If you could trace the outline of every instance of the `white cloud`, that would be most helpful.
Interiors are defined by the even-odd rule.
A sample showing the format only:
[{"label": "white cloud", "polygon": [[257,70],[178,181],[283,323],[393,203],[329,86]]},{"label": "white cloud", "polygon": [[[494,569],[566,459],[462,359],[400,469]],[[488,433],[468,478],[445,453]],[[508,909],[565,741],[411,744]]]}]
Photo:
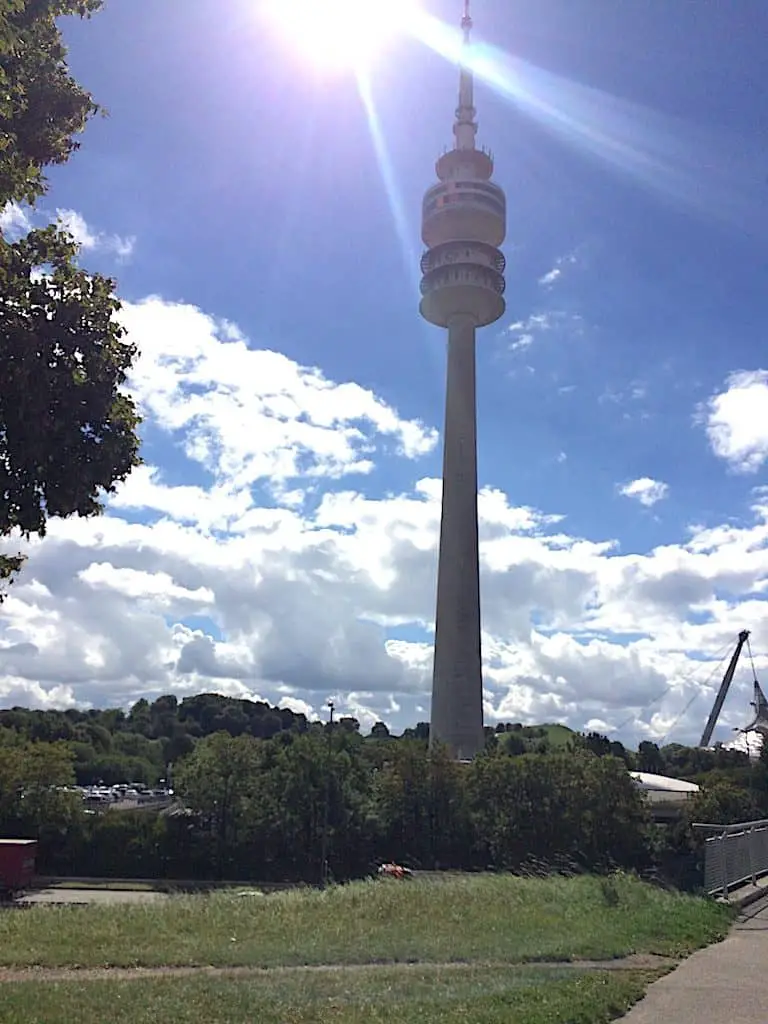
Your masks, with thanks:
[{"label": "white cloud", "polygon": [[506,327],[505,332],[512,337],[509,347],[511,351],[518,351],[527,349],[541,336],[549,332],[558,333],[566,332],[577,335],[583,331],[583,324],[582,319],[579,315],[557,310],[552,310],[532,314],[525,319],[516,321]]},{"label": "white cloud", "polygon": [[562,274],[562,269],[558,266],[557,265],[538,279],[538,283],[544,286],[550,286],[555,283]]},{"label": "white cloud", "polygon": [[[260,480],[273,486],[300,479],[338,478],[351,473],[369,474],[374,468],[373,455],[391,440],[397,453],[412,460],[431,451],[437,443],[437,432],[418,421],[405,419],[372,392],[352,382],[338,384],[328,380],[318,369],[301,366],[276,351],[251,348],[232,325],[215,321],[196,308],[150,298],[138,304],[125,304],[120,318],[140,346],[141,356],[129,382],[146,416],[180,442],[188,459],[203,466],[216,484],[203,501],[210,510],[212,502],[222,511],[226,503],[229,515],[247,511],[248,500],[242,492]],[[188,491],[179,494],[158,486],[157,471],[147,470],[138,484],[131,483],[118,500],[135,505],[136,488],[154,491],[153,507],[168,510],[169,501],[180,501],[190,507]],[[287,489],[290,503],[297,495]]]},{"label": "white cloud", "polygon": [[68,209],[56,209],[57,219],[61,227],[72,235],[77,243],[86,251],[97,250],[110,253],[121,259],[127,259],[133,254],[136,240],[133,236],[127,237],[95,231],[88,225],[84,217],[76,211]]},{"label": "white cloud", "polygon": [[[55,706],[122,704],[168,691],[182,696],[203,690],[260,698],[321,715],[328,696],[337,695],[340,714],[353,714],[367,725],[379,717],[397,730],[427,717],[441,482],[428,476],[379,496],[361,494],[361,463],[370,476],[384,458],[398,459],[401,471],[436,443],[434,430],[402,415],[367,388],[334,381],[273,351],[253,349],[232,325],[218,323],[194,308],[150,299],[125,308],[125,322],[144,351],[131,383],[147,416],[156,466],[142,467],[132,475],[101,519],[54,522],[46,539],[28,544],[29,562],[0,609],[0,702]],[[487,720],[564,721],[580,729],[598,720],[626,741],[649,737],[696,741],[714,696],[720,648],[727,656],[740,628],[768,635],[768,497],[758,493],[747,522],[693,528],[686,537],[644,553],[623,553],[614,537],[584,539],[557,512],[514,505],[500,489],[486,486],[479,496]],[[751,685],[746,671],[735,680],[721,732],[747,721]],[[768,665],[756,641],[758,674]],[[699,698],[678,725],[677,718],[696,694]]]},{"label": "white cloud", "polygon": [[14,239],[28,233],[32,227],[29,207],[23,206],[14,202],[9,202],[0,212],[0,232]]},{"label": "white cloud", "polygon": [[620,486],[619,493],[624,496],[635,499],[646,507],[651,507],[668,496],[669,490],[668,484],[648,477],[642,477]]},{"label": "white cloud", "polygon": [[552,268],[538,279],[538,283],[546,288],[551,288],[562,276],[564,267],[575,265],[577,262],[577,254],[574,252],[558,258]]},{"label": "white cloud", "polygon": [[193,523],[205,529],[220,528],[246,514],[251,506],[251,497],[246,489],[232,489],[225,485],[214,485],[207,488],[195,485],[167,485],[162,482],[160,469],[150,465],[142,465],[133,472],[124,484],[119,485],[111,504],[114,509],[151,510],[162,513],[175,521]]},{"label": "white cloud", "polygon": [[641,401],[647,397],[648,393],[648,387],[645,381],[636,380],[631,382],[628,386],[620,388],[615,388],[609,385],[603,391],[597,399],[601,404],[610,403],[620,405],[625,405],[631,402]]},{"label": "white cloud", "polygon": [[128,260],[134,253],[136,245],[136,236],[122,236],[115,234],[100,234],[98,237],[97,247],[113,254],[120,260]]},{"label": "white cloud", "polygon": [[[56,220],[60,227],[70,233],[78,244],[86,251],[99,251],[111,254],[121,260],[128,259],[134,252],[136,241],[134,236],[124,236],[95,231],[78,211],[58,208],[56,212]],[[10,202],[0,212],[0,232],[14,240],[26,234],[34,228],[44,226],[47,222],[46,211],[37,211],[27,205]]]},{"label": "white cloud", "polygon": [[78,573],[79,579],[95,590],[111,590],[133,600],[147,600],[156,605],[177,605],[181,602],[187,602],[196,606],[210,606],[214,600],[213,591],[204,587],[198,587],[194,590],[177,585],[166,572],[149,573],[125,567],[117,568],[108,562],[92,562],[89,566]]},{"label": "white cloud", "polygon": [[72,235],[76,242],[86,250],[95,248],[99,237],[91,231],[82,215],[73,210],[57,209],[57,219],[62,229]]},{"label": "white cloud", "polygon": [[741,371],[733,373],[726,379],[724,390],[714,394],[700,411],[697,418],[705,424],[707,435],[714,454],[727,462],[730,468],[740,473],[754,473],[768,460],[768,370],[759,369],[752,371]]},{"label": "white cloud", "polygon": [[278,706],[292,711],[296,714],[304,714],[309,720],[317,720],[319,716],[313,707],[305,701],[296,698],[288,697],[283,697],[278,702]]},{"label": "white cloud", "polygon": [[[32,545],[29,565],[2,607],[0,693],[36,702],[120,702],[171,689],[181,696],[204,688],[321,708],[329,695],[338,695],[340,712],[382,719],[399,728],[423,716],[416,709],[428,699],[436,540],[439,521],[439,481],[423,480],[413,491],[376,500],[352,491],[327,493],[313,515],[286,509],[264,509],[240,532],[215,533],[169,518],[131,525],[112,513],[101,520],[56,523],[45,540]],[[699,689],[698,709],[675,736],[695,738],[714,694],[702,686],[713,665],[706,661],[696,683],[686,679],[702,659],[731,641],[746,622],[758,635],[768,627],[768,602],[748,595],[768,583],[768,507],[757,506],[752,526],[695,532],[687,544],[671,545],[643,555],[620,555],[611,542],[594,543],[564,533],[557,518],[511,506],[501,492],[485,490],[480,499],[486,705],[489,721],[560,719],[580,728],[596,717],[615,727],[637,711],[632,737],[661,736]],[[400,624],[425,628],[424,641],[387,639],[386,631]],[[211,628],[184,625],[190,615],[209,617]],[[741,722],[738,696],[730,704],[734,723]],[[747,714],[748,684],[744,680],[741,701]],[[670,686],[663,701],[643,710]]]},{"label": "white cloud", "polygon": [[524,332],[519,334],[511,344],[509,348],[513,351],[517,351],[528,348],[534,342],[534,336],[532,333]]}]

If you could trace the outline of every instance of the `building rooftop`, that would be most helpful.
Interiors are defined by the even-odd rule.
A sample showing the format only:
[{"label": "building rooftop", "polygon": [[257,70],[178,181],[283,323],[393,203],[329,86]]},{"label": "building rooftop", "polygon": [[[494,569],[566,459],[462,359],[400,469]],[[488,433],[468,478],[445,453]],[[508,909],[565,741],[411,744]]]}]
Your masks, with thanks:
[{"label": "building rooftop", "polygon": [[698,792],[700,788],[697,784],[657,774],[633,771],[629,773],[642,789],[650,791],[677,793],[691,793]]}]

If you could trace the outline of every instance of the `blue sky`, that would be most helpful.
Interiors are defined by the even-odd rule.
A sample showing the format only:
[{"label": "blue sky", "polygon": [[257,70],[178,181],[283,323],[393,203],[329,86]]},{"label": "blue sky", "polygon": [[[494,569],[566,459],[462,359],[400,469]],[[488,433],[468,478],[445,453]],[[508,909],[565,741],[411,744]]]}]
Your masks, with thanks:
[{"label": "blue sky", "polygon": [[[39,548],[0,618],[0,644],[35,643],[36,657],[0,660],[0,696],[39,703],[124,702],[144,693],[215,688],[318,709],[331,694],[367,724],[381,716],[396,728],[426,717],[444,373],[443,338],[417,317],[420,202],[440,150],[450,144],[457,69],[418,39],[395,39],[370,70],[370,92],[386,155],[384,163],[353,73],[321,74],[261,17],[254,0],[172,0],[139,6],[113,0],[93,21],[66,25],[72,70],[110,114],[91,123],[71,164],[52,173],[46,210],[65,210],[87,234],[82,263],[113,274],[144,363],[132,384],[145,412],[145,466],[100,524],[61,524]],[[714,695],[705,687],[685,721],[673,721],[714,666],[698,667],[750,627],[757,655],[768,649],[768,554],[764,522],[768,421],[764,250],[768,237],[768,147],[765,143],[764,4],[616,4],[606,0],[476,1],[479,140],[492,148],[509,207],[506,317],[480,335],[478,363],[488,721],[553,719],[603,728],[623,738],[695,739]],[[719,737],[747,718],[749,673],[743,670]],[[454,0],[434,0],[423,8],[453,26],[461,15]],[[68,654],[52,650],[66,624]],[[130,618],[149,645],[138,651]],[[645,706],[671,685],[661,704]]]}]

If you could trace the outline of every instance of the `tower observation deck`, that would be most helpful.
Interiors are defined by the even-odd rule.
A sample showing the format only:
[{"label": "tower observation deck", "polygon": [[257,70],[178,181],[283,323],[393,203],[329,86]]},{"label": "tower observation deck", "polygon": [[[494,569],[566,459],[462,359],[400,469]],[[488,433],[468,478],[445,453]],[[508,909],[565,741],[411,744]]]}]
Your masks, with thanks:
[{"label": "tower observation deck", "polygon": [[437,183],[424,194],[422,216],[422,240],[427,248],[421,260],[421,315],[431,323],[447,329],[447,375],[443,459],[443,489],[439,553],[430,742],[443,742],[457,759],[470,759],[484,748],[478,544],[475,347],[476,329],[497,321],[505,312],[505,257],[499,249],[506,235],[506,200],[503,190],[492,181],[493,159],[485,149],[477,149],[473,75],[468,62],[472,21],[467,0],[462,21],[464,48],[460,71],[459,99],[454,125],[455,146],[436,161]]}]

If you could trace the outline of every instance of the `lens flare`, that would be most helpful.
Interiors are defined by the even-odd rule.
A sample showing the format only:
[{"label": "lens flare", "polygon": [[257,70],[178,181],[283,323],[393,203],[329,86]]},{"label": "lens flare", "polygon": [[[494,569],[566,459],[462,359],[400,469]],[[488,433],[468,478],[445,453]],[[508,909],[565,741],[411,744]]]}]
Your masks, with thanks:
[{"label": "lens flare", "polygon": [[333,72],[368,67],[396,35],[409,31],[409,25],[416,12],[416,0],[264,0],[264,7],[270,21],[302,56],[320,70]]}]

